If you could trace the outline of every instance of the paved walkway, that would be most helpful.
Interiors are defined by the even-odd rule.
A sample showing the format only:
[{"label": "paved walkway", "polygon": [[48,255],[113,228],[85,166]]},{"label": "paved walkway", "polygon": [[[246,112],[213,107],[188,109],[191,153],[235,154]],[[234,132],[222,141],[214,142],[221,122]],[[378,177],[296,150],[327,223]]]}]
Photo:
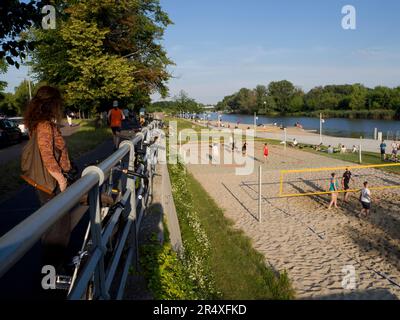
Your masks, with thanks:
[{"label": "paved walkway", "polygon": [[[0,279],[0,300],[5,299],[31,299],[35,296],[35,299],[41,299],[40,279],[37,278],[40,272],[41,247],[39,241],[17,264]],[[12,197],[1,203],[0,204],[0,237],[33,213],[40,207],[37,198],[36,193],[33,187],[26,185]],[[109,156],[113,151],[113,145],[111,139],[99,145],[95,150],[94,150],[74,161],[80,170],[97,160],[102,160]],[[88,218],[86,216],[74,230],[71,239],[81,239],[86,229]],[[71,240],[69,251],[71,255],[80,250],[81,242]]]}]

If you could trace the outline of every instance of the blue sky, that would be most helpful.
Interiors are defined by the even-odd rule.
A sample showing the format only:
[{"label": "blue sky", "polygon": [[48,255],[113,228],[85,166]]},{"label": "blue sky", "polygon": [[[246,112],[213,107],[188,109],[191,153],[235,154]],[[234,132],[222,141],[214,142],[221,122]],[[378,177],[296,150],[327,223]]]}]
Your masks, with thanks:
[{"label": "blue sky", "polygon": [[[286,79],[291,81],[306,91],[317,85],[353,83],[361,83],[372,87],[377,85],[400,86],[400,0],[279,0],[160,0],[164,9],[175,23],[166,31],[164,44],[170,57],[175,61],[176,66],[169,68],[175,77],[169,83],[171,97],[184,89],[192,97],[203,103],[214,103],[243,87],[253,88],[258,84],[266,85],[271,81]],[[344,5],[352,5],[356,8],[357,30],[344,30],[341,25],[342,15],[341,10]],[[9,81],[11,90],[23,78],[26,69],[17,73],[10,69],[9,73],[1,78]]]}]

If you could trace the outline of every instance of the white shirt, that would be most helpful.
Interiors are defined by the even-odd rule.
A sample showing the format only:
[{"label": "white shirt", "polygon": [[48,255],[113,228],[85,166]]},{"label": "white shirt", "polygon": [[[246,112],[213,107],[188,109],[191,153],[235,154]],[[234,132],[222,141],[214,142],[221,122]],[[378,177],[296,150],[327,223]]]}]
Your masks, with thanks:
[{"label": "white shirt", "polygon": [[213,155],[215,156],[219,156],[219,148],[217,144],[213,145],[212,151],[213,149]]},{"label": "white shirt", "polygon": [[361,201],[363,202],[370,203],[371,201],[371,197],[370,199],[371,194],[370,190],[367,188],[363,188],[361,192]]}]

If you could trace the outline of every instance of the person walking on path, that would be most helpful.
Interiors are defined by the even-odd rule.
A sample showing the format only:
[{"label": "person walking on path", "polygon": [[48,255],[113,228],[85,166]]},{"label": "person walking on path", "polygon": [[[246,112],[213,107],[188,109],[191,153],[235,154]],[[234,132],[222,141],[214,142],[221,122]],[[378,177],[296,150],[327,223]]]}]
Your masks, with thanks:
[{"label": "person walking on path", "polygon": [[[30,140],[24,149],[21,160],[22,177],[29,183],[34,185],[41,205],[43,205],[52,199],[59,193],[65,191],[67,187],[67,181],[65,174],[71,171],[71,165],[66,144],[56,123],[61,123],[62,113],[62,105],[63,101],[60,93],[58,89],[48,86],[44,86],[39,89],[34,97],[29,103],[24,116],[25,122],[30,134]],[[70,238],[71,216],[68,214],[61,218],[43,234],[42,238],[43,252],[43,263],[57,266],[61,263]],[[39,150],[40,157],[35,156],[36,152],[35,150]]]},{"label": "person walking on path", "polygon": [[68,110],[66,114],[67,120],[69,127],[72,127],[72,119],[70,111]]},{"label": "person walking on path", "polygon": [[232,150],[233,150],[233,146],[232,148],[233,144],[233,138],[231,134],[229,137],[229,145]]},{"label": "person walking on path", "polygon": [[268,159],[269,153],[268,145],[266,142],[264,145],[263,151],[264,161],[264,165],[267,161],[267,157]]},{"label": "person walking on path", "polygon": [[126,119],[125,118],[125,117],[122,110],[118,108],[118,101],[114,101],[113,104],[113,108],[109,110],[108,115],[108,120],[113,134],[114,150],[117,150],[119,146],[119,141],[120,139],[119,134],[121,130],[122,124],[122,120]]},{"label": "person walking on path", "polygon": [[218,164],[219,162],[219,145],[216,143],[214,143],[212,147],[212,156],[213,164]]},{"label": "person walking on path", "polygon": [[331,201],[329,206],[328,209],[329,210],[331,209],[334,204],[335,208],[338,208],[337,203],[338,196],[339,184],[335,173],[332,173],[331,175],[329,187],[329,191],[331,192]]},{"label": "person walking on path", "polygon": [[362,209],[359,215],[358,214],[359,219],[362,215],[366,217],[368,216],[371,208],[371,204],[372,200],[371,196],[371,192],[368,187],[368,181],[364,182],[364,187],[361,191],[360,200],[362,205]]},{"label": "person walking on path", "polygon": [[[348,168],[346,168],[346,170],[343,175],[342,180],[342,184],[343,190],[347,191],[348,190],[350,189],[349,183],[351,182],[349,181],[354,181],[353,177],[352,179],[352,174]],[[347,202],[350,194],[349,192],[345,192],[344,197],[344,202]]]},{"label": "person walking on path", "polygon": [[386,156],[385,157],[386,152],[386,148],[387,146],[384,140],[382,140],[382,144],[381,142],[380,146],[381,160],[384,161]]},{"label": "person walking on path", "polygon": [[398,145],[396,141],[393,141],[392,146],[392,155],[391,160],[396,162],[397,160],[398,149]]}]

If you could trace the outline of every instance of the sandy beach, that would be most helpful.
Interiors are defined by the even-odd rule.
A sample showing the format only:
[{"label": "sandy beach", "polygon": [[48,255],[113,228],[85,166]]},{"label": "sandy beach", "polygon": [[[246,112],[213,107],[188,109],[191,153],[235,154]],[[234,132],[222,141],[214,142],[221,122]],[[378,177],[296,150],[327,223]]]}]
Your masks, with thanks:
[{"label": "sandy beach", "polygon": [[[348,150],[351,150],[353,146],[357,146],[357,149],[361,144],[362,151],[365,151],[379,153],[380,151],[379,146],[381,142],[377,140],[369,139],[361,139],[329,136],[322,134],[322,141],[323,145],[327,146],[331,145],[337,147],[341,144],[345,145]],[[293,141],[294,137],[299,143],[314,145],[319,145],[321,137],[318,133],[312,130],[308,130],[292,126],[286,128],[287,133],[286,134],[287,141]],[[263,126],[258,126],[256,134],[257,137],[270,139],[284,141],[284,130],[279,128],[278,126],[270,125]],[[249,129],[254,129],[254,125],[242,124],[237,125],[236,123],[223,122],[224,127],[218,127],[218,122],[214,121],[209,123],[212,128],[221,129],[227,128],[229,126],[231,130],[237,127],[243,130]],[[387,153],[391,153],[390,145],[392,144],[393,140],[386,140],[387,148]],[[205,126],[204,121],[194,122],[198,125]]]},{"label": "sandy beach", "polygon": [[[327,210],[330,195],[284,198],[278,198],[280,170],[355,165],[290,148],[284,151],[282,146],[271,146],[269,159],[265,165],[258,161],[262,156],[262,144],[255,143],[255,170],[250,176],[236,176],[233,165],[188,165],[188,169],[225,211],[226,217],[233,220],[236,228],[242,229],[253,241],[254,248],[264,255],[266,263],[281,272],[287,271],[299,299],[400,299],[400,288],[390,281],[400,284],[400,189],[373,191],[374,202],[370,217],[361,219],[356,216],[361,209],[357,194],[353,194],[347,204],[342,201],[343,195],[339,195],[339,209]],[[325,190],[330,172],[296,174],[285,177],[284,191],[291,193]],[[353,170],[355,177],[353,187],[361,188],[362,182],[367,179],[371,186],[400,185],[400,176],[373,169]],[[263,165],[262,218],[260,223],[257,216],[257,167]],[[354,267],[356,289],[343,288],[346,271]],[[340,177],[344,172],[336,172]]]}]

